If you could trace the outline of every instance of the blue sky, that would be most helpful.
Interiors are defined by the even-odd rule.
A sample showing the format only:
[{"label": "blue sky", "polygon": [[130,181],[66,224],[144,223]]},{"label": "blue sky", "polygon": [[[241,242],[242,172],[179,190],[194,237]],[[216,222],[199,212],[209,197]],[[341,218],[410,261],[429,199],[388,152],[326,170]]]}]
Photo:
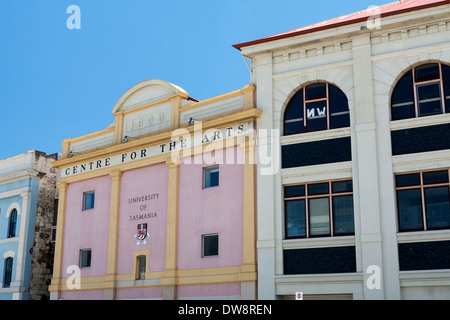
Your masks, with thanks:
[{"label": "blue sky", "polygon": [[[150,79],[161,79],[182,87],[195,99],[202,100],[240,89],[250,82],[249,72],[241,55],[232,45],[257,39],[366,9],[371,5],[383,5],[394,0],[317,0],[313,1],[293,0],[230,0],[224,1],[204,0],[0,0],[0,121],[3,137],[0,141],[0,160],[35,149],[50,154],[62,151],[62,141],[102,130],[114,121],[112,110],[116,102],[129,88],[142,81]],[[71,15],[66,12],[69,5],[77,5],[81,11],[81,29],[68,30],[66,22]]]}]

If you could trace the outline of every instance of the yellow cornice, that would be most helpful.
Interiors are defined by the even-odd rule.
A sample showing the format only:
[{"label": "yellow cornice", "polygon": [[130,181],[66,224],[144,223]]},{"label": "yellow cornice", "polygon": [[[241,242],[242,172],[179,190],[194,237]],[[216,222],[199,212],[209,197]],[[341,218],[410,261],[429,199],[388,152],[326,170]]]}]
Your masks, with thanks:
[{"label": "yellow cornice", "polygon": [[145,109],[151,108],[167,103],[169,103],[174,99],[178,97],[187,99],[189,97],[188,94],[179,92],[180,93],[175,94],[163,99],[146,104],[127,110],[121,111],[119,111],[113,114],[114,118],[115,117],[121,114],[127,115],[141,111]]},{"label": "yellow cornice", "polygon": [[92,139],[97,137],[115,132],[115,128],[113,127],[112,127],[100,131],[83,136],[77,138],[69,139],[71,144],[87,140]]},{"label": "yellow cornice", "polygon": [[184,112],[189,111],[193,109],[199,108],[204,106],[222,101],[236,97],[245,95],[247,93],[252,92],[255,90],[255,86],[253,84],[249,84],[243,88],[235,91],[218,96],[208,99],[197,102],[194,103],[181,108],[179,112]]},{"label": "yellow cornice", "polygon": [[[71,158],[66,158],[51,162],[52,166],[59,169],[65,167],[89,161],[101,157],[118,154],[131,151],[137,149],[171,141],[173,131],[169,131],[146,137],[141,138],[124,143],[122,143],[108,147],[77,155]],[[208,121],[202,122],[202,130],[218,129],[237,124],[241,122],[250,122],[260,117],[262,111],[255,108],[246,110]],[[194,134],[194,126],[186,126],[179,129],[186,129],[190,134]]]}]

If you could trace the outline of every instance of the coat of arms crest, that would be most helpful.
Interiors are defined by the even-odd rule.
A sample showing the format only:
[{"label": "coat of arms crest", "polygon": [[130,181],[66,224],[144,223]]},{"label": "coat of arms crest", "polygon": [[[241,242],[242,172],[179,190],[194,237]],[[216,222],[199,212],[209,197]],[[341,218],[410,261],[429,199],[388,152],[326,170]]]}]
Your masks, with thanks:
[{"label": "coat of arms crest", "polygon": [[149,237],[149,233],[147,229],[147,223],[141,223],[143,224],[138,224],[137,229],[137,233],[135,234],[135,238],[137,245],[144,244],[146,244],[147,240]]}]

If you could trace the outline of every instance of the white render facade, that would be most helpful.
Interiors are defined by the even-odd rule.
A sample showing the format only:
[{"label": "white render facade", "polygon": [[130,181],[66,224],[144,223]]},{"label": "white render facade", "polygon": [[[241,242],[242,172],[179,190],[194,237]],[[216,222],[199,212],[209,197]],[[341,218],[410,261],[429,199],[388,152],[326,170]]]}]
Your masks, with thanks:
[{"label": "white render facade", "polygon": [[[430,170],[448,170],[450,166],[450,150],[444,146],[432,150],[394,154],[392,150],[393,132],[406,132],[419,128],[433,128],[450,124],[450,114],[444,111],[439,114],[393,121],[391,115],[391,96],[397,82],[413,67],[432,62],[450,65],[450,6],[449,2],[380,18],[379,28],[373,28],[365,22],[353,23],[263,42],[245,45],[240,48],[242,55],[251,60],[251,81],[256,87],[257,107],[263,111],[257,123],[259,129],[274,128],[267,131],[271,139],[263,139],[260,133],[257,146],[260,150],[268,148],[272,151],[273,174],[262,173],[267,167],[266,162],[258,161],[257,206],[258,299],[293,299],[296,292],[302,292],[305,298],[372,299],[450,299],[450,282],[449,251],[444,251],[440,256],[444,261],[437,269],[417,267],[406,268],[399,265],[406,259],[399,248],[415,244],[423,244],[426,251],[421,257],[428,259],[431,245],[449,244],[450,229],[400,232],[395,175],[412,172],[426,172]],[[289,238],[286,233],[285,203],[283,191],[286,186],[338,180],[350,179],[353,184],[354,235]],[[287,135],[283,134],[284,113],[289,102],[300,89],[319,81],[331,84],[339,88],[347,96],[351,125],[341,128]],[[309,250],[353,247],[355,268],[350,272],[306,273],[286,272],[286,253]],[[342,161],[283,167],[283,150],[285,146],[349,138],[352,158]],[[449,139],[449,131],[447,126],[441,139]],[[309,264],[309,260],[300,260],[296,264]]]}]

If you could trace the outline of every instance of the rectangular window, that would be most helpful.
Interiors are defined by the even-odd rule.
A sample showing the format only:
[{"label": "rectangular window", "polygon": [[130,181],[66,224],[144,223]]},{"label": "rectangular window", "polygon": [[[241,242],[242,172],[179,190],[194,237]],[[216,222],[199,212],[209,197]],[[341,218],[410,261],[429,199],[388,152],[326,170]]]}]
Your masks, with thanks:
[{"label": "rectangular window", "polygon": [[437,171],[402,174],[396,176],[396,184],[399,232],[410,231],[420,231],[442,229],[446,229],[450,228],[450,195],[449,170],[441,170]]},{"label": "rectangular window", "polygon": [[12,278],[13,264],[13,258],[10,257],[5,259],[4,268],[4,272],[3,287],[10,287],[11,282]]},{"label": "rectangular window", "polygon": [[202,238],[202,257],[213,257],[218,256],[218,246],[219,238],[218,234],[209,234],[207,235],[203,235]]},{"label": "rectangular window", "polygon": [[92,209],[94,208],[95,196],[95,191],[91,191],[89,192],[85,192],[83,195],[83,211]]},{"label": "rectangular window", "polygon": [[89,268],[91,265],[91,249],[84,249],[80,250],[80,268]]},{"label": "rectangular window", "polygon": [[301,238],[348,235],[354,235],[354,229],[353,192],[351,179],[343,181],[339,181],[289,186],[285,186],[285,238]]},{"label": "rectangular window", "polygon": [[146,255],[136,256],[137,262],[137,272],[136,279],[139,280],[145,280],[146,261]]},{"label": "rectangular window", "polygon": [[346,196],[339,196],[333,197],[334,233],[336,235],[354,234],[353,208],[353,195],[348,195]]},{"label": "rectangular window", "polygon": [[329,198],[327,197],[325,198],[319,198],[309,199],[309,218],[310,236],[326,236],[330,235],[330,213]]},{"label": "rectangular window", "polygon": [[419,116],[425,116],[442,113],[441,91],[440,90],[441,85],[439,81],[438,83],[434,83],[417,86],[418,108]]},{"label": "rectangular window", "polygon": [[219,166],[214,166],[212,167],[208,167],[203,169],[203,189],[207,188],[219,186]]},{"label": "rectangular window", "polygon": [[306,221],[305,208],[306,208],[304,199],[298,199],[300,200],[286,201],[285,205],[286,215],[286,232],[289,237],[306,237]]}]

